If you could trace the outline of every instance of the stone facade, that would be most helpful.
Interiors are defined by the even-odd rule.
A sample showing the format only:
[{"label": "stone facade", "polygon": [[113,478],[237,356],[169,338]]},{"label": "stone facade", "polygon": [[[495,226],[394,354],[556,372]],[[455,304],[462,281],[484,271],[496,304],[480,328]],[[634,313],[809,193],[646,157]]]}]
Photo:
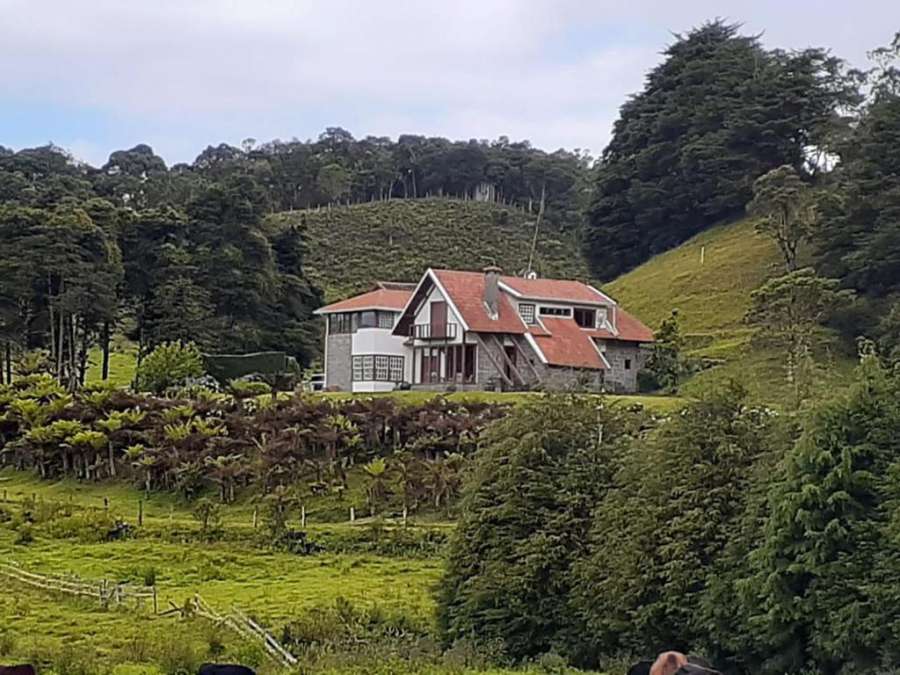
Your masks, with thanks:
[{"label": "stone facade", "polygon": [[[604,355],[612,368],[604,371],[553,366],[542,363],[529,344],[519,339],[518,344],[540,376],[540,384],[535,378],[534,371],[522,361],[521,354],[517,355],[517,368],[526,379],[527,386],[536,386],[547,391],[607,391],[613,393],[634,393],[638,391],[638,373],[644,366],[648,352],[637,343],[618,341],[605,341]],[[492,382],[505,386],[492,362],[483,352],[485,348],[490,349],[498,363],[504,363],[496,342],[491,340],[478,346],[477,383],[482,388],[489,388]]]},{"label": "stone facade", "polygon": [[638,388],[637,374],[644,366],[648,353],[638,343],[608,340],[604,342],[604,356],[612,368],[606,372],[604,385],[606,390],[613,393],[632,393],[637,392]]},{"label": "stone facade", "polygon": [[325,385],[327,389],[345,391],[350,391],[352,387],[352,334],[338,334],[328,335],[326,339],[325,371],[327,375]]}]

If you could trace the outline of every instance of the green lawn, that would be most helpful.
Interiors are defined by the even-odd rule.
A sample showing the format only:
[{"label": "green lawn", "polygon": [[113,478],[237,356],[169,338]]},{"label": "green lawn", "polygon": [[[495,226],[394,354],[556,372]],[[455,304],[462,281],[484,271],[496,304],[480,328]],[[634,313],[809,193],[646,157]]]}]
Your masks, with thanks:
[{"label": "green lawn", "polygon": [[[123,339],[115,342],[114,349],[110,352],[109,384],[116,387],[127,387],[133,383],[136,367],[136,347]],[[87,383],[94,383],[102,381],[102,351],[98,348],[93,348],[89,354],[89,363],[86,378]]]},{"label": "green lawn", "polygon": [[[330,392],[319,395],[331,398],[338,399],[363,398],[377,396],[389,396],[407,405],[415,405],[423,403],[439,395],[444,396],[453,401],[463,401],[505,403],[516,405],[544,394],[536,392],[457,392],[442,394],[438,392],[418,391],[397,391],[381,394],[371,394],[340,392]],[[606,400],[621,405],[637,404],[643,406],[649,410],[660,413],[669,413],[684,405],[685,399],[675,396],[651,395],[605,395]]]}]

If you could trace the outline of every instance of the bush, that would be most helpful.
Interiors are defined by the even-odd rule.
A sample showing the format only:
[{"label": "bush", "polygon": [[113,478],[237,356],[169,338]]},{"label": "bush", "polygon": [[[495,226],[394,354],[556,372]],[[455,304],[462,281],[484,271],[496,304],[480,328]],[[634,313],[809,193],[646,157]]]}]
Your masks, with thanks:
[{"label": "bush", "polygon": [[12,653],[16,645],[16,638],[13,632],[7,628],[0,628],[0,657],[5,657]]},{"label": "bush", "polygon": [[260,381],[240,380],[234,380],[229,383],[229,387],[234,396],[239,399],[248,398],[269,394],[272,392],[272,387],[265,382]]},{"label": "bush", "polygon": [[171,387],[183,385],[190,379],[201,377],[204,373],[203,357],[194,343],[183,344],[169,341],[158,346],[142,360],[136,375],[136,383],[139,390],[160,394]]}]

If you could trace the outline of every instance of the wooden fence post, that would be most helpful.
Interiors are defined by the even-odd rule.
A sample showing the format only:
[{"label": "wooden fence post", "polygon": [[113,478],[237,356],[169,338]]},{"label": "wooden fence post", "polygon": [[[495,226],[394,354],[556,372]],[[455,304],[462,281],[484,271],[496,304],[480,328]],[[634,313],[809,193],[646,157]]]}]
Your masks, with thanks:
[{"label": "wooden fence post", "polygon": [[306,528],[307,522],[307,516],[306,509],[305,505],[301,505],[301,528]]},{"label": "wooden fence post", "polygon": [[143,525],[143,500],[139,500],[138,505],[138,525],[139,527]]},{"label": "wooden fence post", "polygon": [[350,521],[351,523],[355,522],[355,511],[354,507],[350,507],[349,512]]},{"label": "wooden fence post", "polygon": [[252,526],[254,530],[257,529],[258,523],[258,506],[254,506],[253,514],[252,519]]},{"label": "wooden fence post", "polygon": [[153,608],[154,614],[158,614],[158,602],[157,589],[155,585],[152,588],[152,592]]},{"label": "wooden fence post", "polygon": [[408,525],[408,507],[404,506],[402,514],[402,520],[403,526],[405,529]]}]

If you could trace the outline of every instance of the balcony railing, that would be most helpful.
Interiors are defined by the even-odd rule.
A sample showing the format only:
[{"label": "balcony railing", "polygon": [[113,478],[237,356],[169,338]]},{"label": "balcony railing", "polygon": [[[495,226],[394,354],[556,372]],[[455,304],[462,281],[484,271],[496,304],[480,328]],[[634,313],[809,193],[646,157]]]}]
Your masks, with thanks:
[{"label": "balcony railing", "polygon": [[415,324],[411,326],[410,337],[419,340],[454,340],[457,336],[457,324],[449,322],[442,324]]}]

